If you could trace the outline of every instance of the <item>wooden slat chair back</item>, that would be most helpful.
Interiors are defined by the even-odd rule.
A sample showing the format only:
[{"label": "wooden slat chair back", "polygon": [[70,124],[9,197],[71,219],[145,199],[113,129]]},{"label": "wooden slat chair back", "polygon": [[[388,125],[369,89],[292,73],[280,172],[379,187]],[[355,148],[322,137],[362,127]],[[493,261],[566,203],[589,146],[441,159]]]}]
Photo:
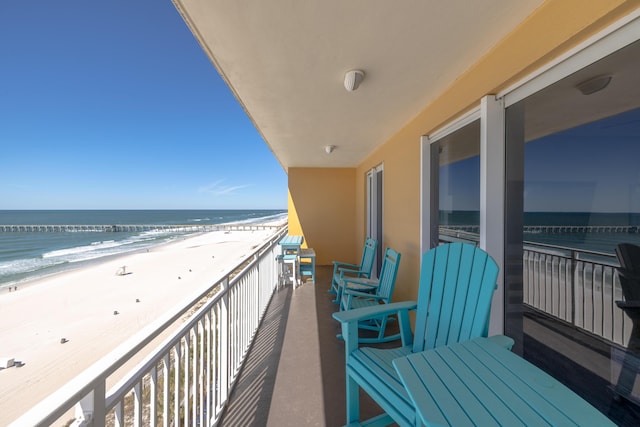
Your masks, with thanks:
[{"label": "wooden slat chair back", "polygon": [[616,250],[616,255],[620,264],[618,271],[622,290],[625,301],[640,301],[640,246],[629,243],[622,243],[617,245]]},{"label": "wooden slat chair back", "polygon": [[451,343],[458,342],[481,336],[486,337],[492,297],[495,290],[498,271],[498,266],[486,252],[469,244],[450,244],[429,251],[423,256],[413,345],[413,352],[422,351]]},{"label": "wooden slat chair back", "polygon": [[[496,284],[498,265],[483,250],[469,244],[453,243],[440,246],[423,254],[422,259],[418,300],[393,303],[334,313],[333,317],[342,323],[342,334],[345,341],[346,361],[346,389],[347,425],[387,425],[394,422],[402,426],[416,426],[416,411],[392,364],[393,359],[435,347],[487,335],[491,300]],[[392,314],[398,315],[402,347],[384,349],[358,346],[358,324],[369,319]],[[386,413],[365,422],[359,420],[359,388],[363,389]],[[410,330],[409,311],[416,310],[415,335]],[[506,338],[504,345],[508,347],[513,343]]]},{"label": "wooden slat chair back", "polygon": [[387,248],[380,275],[379,284],[376,294],[381,298],[381,302],[386,303],[390,303],[392,298],[393,292],[395,285],[401,257],[401,254],[391,248]]},{"label": "wooden slat chair back", "polygon": [[377,246],[378,244],[377,240],[367,237],[363,250],[362,257],[360,264],[351,264],[337,261],[333,261],[334,267],[332,278],[332,284],[329,292],[336,294],[336,299],[333,301],[339,304],[341,299],[341,284],[344,277],[359,277],[370,278],[372,272],[375,259]]},{"label": "wooden slat chair back", "polygon": [[[380,274],[380,277],[374,289],[375,293],[363,292],[360,288],[354,289],[349,288],[349,279],[344,279],[345,284],[343,288],[343,293],[341,303],[341,310],[348,310],[390,303],[392,298],[400,262],[401,254],[391,248],[387,248],[385,254]],[[372,343],[387,342],[399,339],[400,335],[385,336],[386,327],[389,320],[389,316],[383,316],[360,323],[360,328],[377,332],[377,336],[373,337],[359,337],[359,343]],[[354,283],[358,283],[358,279],[354,279]]]},{"label": "wooden slat chair back", "polygon": [[637,375],[637,355],[640,351],[640,246],[629,243],[619,243],[616,248],[616,255],[621,266],[617,270],[624,300],[615,301],[616,305],[632,320],[632,328],[627,345],[627,349],[618,378],[613,390],[617,397],[629,398],[633,391]]},{"label": "wooden slat chair back", "polygon": [[376,251],[378,244],[377,240],[371,239],[370,238],[365,242],[365,246],[363,250],[363,256],[360,269],[362,277],[371,277],[371,273],[372,273],[376,255]]}]

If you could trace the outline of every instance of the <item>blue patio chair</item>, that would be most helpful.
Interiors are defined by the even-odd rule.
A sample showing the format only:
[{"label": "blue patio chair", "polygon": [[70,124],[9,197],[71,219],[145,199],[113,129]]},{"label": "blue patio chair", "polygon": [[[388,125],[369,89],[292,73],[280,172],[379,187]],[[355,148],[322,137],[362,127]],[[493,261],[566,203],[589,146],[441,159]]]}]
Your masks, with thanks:
[{"label": "blue patio chair", "polygon": [[[487,335],[491,301],[499,268],[486,252],[472,245],[460,243],[453,243],[440,246],[424,253],[422,257],[418,301],[398,302],[333,313],[333,317],[341,322],[346,354],[346,393],[347,425],[387,425],[395,422],[402,426],[416,426],[416,410],[392,364],[393,359],[436,347]],[[360,322],[392,314],[398,315],[402,346],[390,349],[358,347],[358,330]],[[363,389],[386,413],[365,422],[359,421],[359,388]],[[412,336],[409,318],[409,310],[416,310],[415,332]],[[505,336],[500,343],[508,348],[512,345],[512,341]]]},{"label": "blue patio chair", "polygon": [[[351,279],[347,278],[343,278],[343,290],[340,309],[344,311],[347,310],[369,307],[390,303],[395,285],[401,254],[390,248],[386,248],[385,254],[380,274],[380,278],[376,280],[367,279],[363,282],[356,278]],[[362,329],[378,332],[377,337],[359,337],[359,343],[372,343],[387,342],[399,339],[401,334],[385,336],[386,325],[390,319],[387,315],[360,322],[359,327]]]},{"label": "blue patio chair", "polygon": [[332,284],[329,292],[336,294],[334,302],[340,304],[341,296],[341,291],[340,284],[344,277],[359,277],[370,278],[375,260],[376,250],[378,244],[377,240],[367,237],[363,250],[362,257],[360,264],[353,264],[337,261],[333,261],[334,267],[332,279]]},{"label": "blue patio chair", "polygon": [[617,397],[629,398],[633,391],[638,369],[637,370],[638,359],[637,352],[640,348],[640,246],[629,243],[619,243],[615,250],[620,266],[617,270],[622,293],[624,300],[615,301],[616,305],[632,320],[632,328],[629,340],[618,379],[613,389]]}]

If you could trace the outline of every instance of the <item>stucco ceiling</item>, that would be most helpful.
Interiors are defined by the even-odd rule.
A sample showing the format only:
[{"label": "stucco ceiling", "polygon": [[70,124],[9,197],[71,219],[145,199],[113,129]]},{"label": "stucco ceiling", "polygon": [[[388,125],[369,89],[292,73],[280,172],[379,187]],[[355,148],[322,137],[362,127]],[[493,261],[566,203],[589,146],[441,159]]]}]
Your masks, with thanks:
[{"label": "stucco ceiling", "polygon": [[[420,112],[423,108],[541,4],[544,0],[394,0],[291,0],[249,1],[173,0],[201,45],[229,86],[285,170],[291,167],[355,167]],[[348,92],[343,87],[344,73],[353,68],[365,70],[365,78],[358,91]],[[324,149],[327,144],[338,148],[329,156]]]},{"label": "stucco ceiling", "polygon": [[[543,137],[635,109],[640,108],[640,41],[636,41],[557,81],[523,100],[523,111],[524,136],[526,143]],[[444,165],[480,155],[480,120],[476,120],[468,125],[440,139],[440,164]],[[586,95],[578,89],[579,84],[600,76],[607,76],[611,78],[608,85],[599,91]]]},{"label": "stucco ceiling", "polygon": [[[530,141],[551,134],[640,107],[640,42],[635,42],[552,84],[525,100],[525,140]],[[602,90],[589,95],[582,94],[577,88],[578,84],[599,76],[611,76],[610,83]]]}]

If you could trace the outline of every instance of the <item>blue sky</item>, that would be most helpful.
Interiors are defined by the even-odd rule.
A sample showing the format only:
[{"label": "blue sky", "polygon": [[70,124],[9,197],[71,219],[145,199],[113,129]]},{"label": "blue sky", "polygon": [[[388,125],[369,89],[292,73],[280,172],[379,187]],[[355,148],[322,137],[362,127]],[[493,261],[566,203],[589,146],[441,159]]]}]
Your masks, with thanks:
[{"label": "blue sky", "polygon": [[[525,212],[640,212],[640,108],[553,134],[525,144]],[[441,181],[440,210],[479,210],[479,190],[480,162],[478,156],[441,167]]]},{"label": "blue sky", "polygon": [[194,38],[169,0],[43,1],[1,2],[0,10],[0,209],[162,209],[287,208],[287,179],[285,173]]},{"label": "blue sky", "polygon": [[550,135],[525,144],[525,211],[560,212],[640,212],[640,109],[635,109],[630,111]]}]

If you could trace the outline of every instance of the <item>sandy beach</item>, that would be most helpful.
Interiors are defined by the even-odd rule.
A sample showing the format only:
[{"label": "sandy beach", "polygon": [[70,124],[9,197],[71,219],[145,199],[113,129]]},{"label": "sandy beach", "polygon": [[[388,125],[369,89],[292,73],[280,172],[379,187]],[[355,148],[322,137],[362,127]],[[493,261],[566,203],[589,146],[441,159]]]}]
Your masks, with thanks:
[{"label": "sandy beach", "polygon": [[[98,360],[167,310],[216,282],[270,237],[275,230],[211,232],[173,242],[145,252],[127,255],[39,280],[12,292],[3,289],[0,293],[0,358],[11,357],[25,365],[0,370],[0,425],[6,425],[24,412]],[[126,266],[124,275],[116,274],[122,266]]]}]

